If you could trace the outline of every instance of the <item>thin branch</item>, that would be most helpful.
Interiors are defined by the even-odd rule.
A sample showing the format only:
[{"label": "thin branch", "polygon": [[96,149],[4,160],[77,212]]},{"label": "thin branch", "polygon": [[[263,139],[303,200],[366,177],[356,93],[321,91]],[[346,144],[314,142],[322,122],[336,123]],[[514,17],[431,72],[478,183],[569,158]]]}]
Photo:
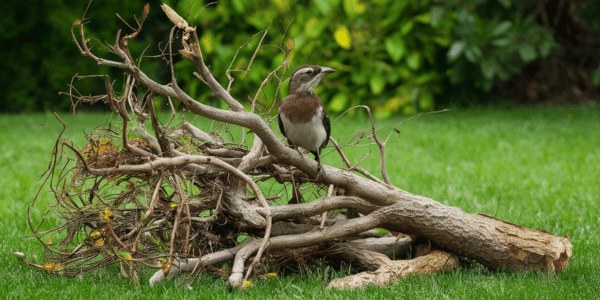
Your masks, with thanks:
[{"label": "thin branch", "polygon": [[[324,211],[321,216],[321,220],[319,228],[321,230],[324,228],[326,219],[327,219],[327,211]],[[329,185],[326,198],[330,198],[332,195],[334,190],[334,186],[333,185]]]},{"label": "thin branch", "polygon": [[233,70],[231,69],[238,55],[242,48],[249,44],[260,32],[255,33],[255,34],[243,43],[238,47],[234,56],[231,60],[230,64],[227,69],[225,73],[228,79],[227,92],[231,92],[231,87],[234,81],[234,77],[231,74],[231,72],[241,72],[245,74],[248,73],[255,58],[262,44],[264,39],[267,34],[269,29],[265,29],[261,38],[245,70]]},{"label": "thin branch", "polygon": [[385,142],[383,142],[378,138],[373,116],[369,107],[364,105],[362,105],[358,107],[360,107],[364,108],[368,113],[370,119],[372,135],[374,140],[377,145],[379,149],[380,157],[380,166],[382,177],[385,183],[389,185],[392,185],[387,173],[385,161]]}]

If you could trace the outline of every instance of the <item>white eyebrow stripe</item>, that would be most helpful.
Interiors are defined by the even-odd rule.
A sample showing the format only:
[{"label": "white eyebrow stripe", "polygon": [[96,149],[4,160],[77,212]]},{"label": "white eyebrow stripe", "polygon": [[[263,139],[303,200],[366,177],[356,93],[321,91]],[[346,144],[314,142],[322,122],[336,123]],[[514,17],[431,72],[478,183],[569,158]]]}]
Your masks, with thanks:
[{"label": "white eyebrow stripe", "polygon": [[305,68],[300,69],[295,73],[299,74],[303,74],[308,72],[309,71],[313,71],[313,68],[309,67],[305,67]]}]

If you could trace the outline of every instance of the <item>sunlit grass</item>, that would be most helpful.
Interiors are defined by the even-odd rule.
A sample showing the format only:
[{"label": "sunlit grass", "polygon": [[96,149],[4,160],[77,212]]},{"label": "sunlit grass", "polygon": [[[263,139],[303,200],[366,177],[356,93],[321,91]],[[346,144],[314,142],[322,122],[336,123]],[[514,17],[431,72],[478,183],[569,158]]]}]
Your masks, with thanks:
[{"label": "sunlit grass", "polygon": [[[330,291],[325,289],[326,283],[341,273],[330,269],[319,270],[296,277],[280,277],[276,279],[254,279],[253,288],[243,291],[230,291],[225,280],[203,276],[191,278],[185,276],[150,289],[146,282],[153,270],[143,270],[140,275],[142,286],[138,287],[118,276],[118,268],[112,267],[75,278],[59,278],[26,267],[13,256],[14,251],[24,251],[31,260],[41,260],[41,249],[33,239],[28,238],[29,231],[26,221],[27,207],[41,182],[41,175],[47,167],[52,147],[60,126],[51,115],[0,115],[0,195],[0,263],[5,269],[0,285],[1,298],[148,298],[182,298],[191,297],[203,299],[328,298],[449,298],[454,299],[477,298],[527,298],[583,299],[596,297],[600,292],[600,262],[598,258],[600,213],[600,107],[539,107],[508,110],[476,109],[421,116],[398,127],[400,133],[393,133],[388,143],[387,158],[388,172],[393,183],[404,190],[424,195],[467,211],[485,213],[516,223],[570,237],[574,247],[574,254],[566,271],[558,276],[533,273],[493,273],[481,268],[467,269],[433,277],[411,277],[387,288],[369,288],[357,291]],[[83,133],[112,118],[107,114],[61,114],[69,127],[66,134],[77,146],[84,146]],[[367,120],[342,118],[332,123],[333,135],[342,143],[347,143],[357,130],[369,130]],[[379,175],[378,158],[375,146],[345,148],[352,161],[359,161],[365,153],[372,152],[362,165],[374,174]],[[402,118],[377,122],[384,138]],[[324,159],[327,164],[342,165],[330,147]],[[52,200],[45,190],[38,201]],[[41,212],[33,211],[38,218]],[[189,284],[194,290],[185,289]]]}]

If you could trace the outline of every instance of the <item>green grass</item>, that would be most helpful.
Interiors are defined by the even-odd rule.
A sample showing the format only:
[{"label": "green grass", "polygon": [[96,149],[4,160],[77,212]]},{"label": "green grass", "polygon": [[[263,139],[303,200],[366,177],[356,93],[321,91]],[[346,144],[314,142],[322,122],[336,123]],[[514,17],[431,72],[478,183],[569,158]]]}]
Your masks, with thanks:
[{"label": "green grass", "polygon": [[[400,134],[394,134],[388,144],[387,157],[389,174],[394,184],[407,191],[424,195],[470,212],[486,213],[508,221],[570,237],[575,250],[569,266],[560,276],[527,272],[515,273],[505,272],[493,273],[481,268],[466,269],[431,277],[412,277],[386,288],[370,288],[354,291],[330,291],[325,289],[326,283],[340,273],[325,269],[294,277],[282,277],[276,280],[255,279],[253,288],[243,291],[229,291],[225,280],[201,276],[192,278],[184,276],[151,289],[146,283],[152,271],[146,269],[140,274],[142,286],[138,287],[118,276],[118,268],[111,267],[75,278],[59,278],[25,267],[12,254],[16,251],[26,252],[31,260],[41,259],[40,247],[28,236],[30,232],[26,223],[26,210],[40,183],[40,176],[47,166],[54,140],[61,128],[51,115],[0,115],[0,265],[3,269],[0,285],[0,298],[64,298],[68,299],[143,298],[255,299],[278,298],[368,298],[383,299],[406,298],[412,299],[433,298],[468,299],[472,298],[575,299],[597,298],[600,293],[600,237],[597,233],[600,222],[600,107],[542,107],[507,110],[482,109],[456,110],[447,113],[422,116],[400,126]],[[66,135],[82,146],[84,130],[89,131],[111,116],[100,114],[70,114],[62,116],[69,126]],[[367,128],[366,120],[342,118],[333,123],[333,136],[342,142],[350,141],[354,131]],[[357,147],[346,149],[355,162],[368,150],[373,154],[364,164],[373,174],[378,174],[377,154],[373,147]],[[379,121],[383,136],[402,119]],[[340,164],[333,152],[324,157],[325,163]],[[49,201],[50,194],[44,192],[39,201]],[[194,288],[190,291],[184,287],[189,283]]]}]

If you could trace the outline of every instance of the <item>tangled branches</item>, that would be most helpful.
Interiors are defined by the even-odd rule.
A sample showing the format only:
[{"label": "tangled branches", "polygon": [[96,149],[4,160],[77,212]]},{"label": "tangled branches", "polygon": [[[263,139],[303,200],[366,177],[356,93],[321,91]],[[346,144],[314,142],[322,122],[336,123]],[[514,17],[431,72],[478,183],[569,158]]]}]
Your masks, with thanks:
[{"label": "tangled branches", "polygon": [[[233,77],[227,72],[230,81],[226,89],[217,81],[204,60],[196,30],[168,6],[162,5],[163,10],[173,24],[165,60],[169,62],[171,78],[169,84],[161,84],[152,79],[137,66],[127,44],[139,35],[148,15],[148,5],[132,32],[123,36],[119,30],[110,48],[119,60],[103,59],[92,52],[84,28],[88,20],[84,18],[73,25],[73,38],[82,55],[101,65],[122,70],[126,74],[123,92],[118,94],[108,77],[102,77],[107,94],[96,96],[77,96],[75,102],[105,101],[120,118],[119,131],[113,130],[114,126],[89,134],[87,145],[78,148],[58,137],[47,178],[56,202],[51,209],[60,224],[44,231],[29,218],[35,236],[47,250],[46,263],[39,265],[26,261],[31,266],[58,274],[73,275],[113,263],[120,263],[123,274],[137,281],[137,266],[160,268],[150,279],[151,285],[180,272],[204,271],[227,276],[232,287],[241,287],[257,266],[263,273],[293,261],[299,265],[307,265],[314,260],[330,262],[346,261],[376,273],[361,274],[331,283],[332,287],[356,287],[369,284],[387,284],[413,273],[432,273],[453,268],[459,263],[454,255],[467,256],[490,268],[529,269],[560,273],[567,265],[572,250],[568,239],[525,228],[486,216],[466,213],[457,208],[445,206],[433,200],[406,192],[392,186],[385,168],[385,142],[379,139],[374,125],[371,134],[380,151],[382,180],[349,161],[338,144],[333,142],[347,169],[323,165],[324,175],[316,177],[317,163],[283,144],[260,115],[254,112],[256,105],[254,96],[250,111],[229,93]],[[173,40],[180,35],[181,47],[178,53],[196,67],[196,77],[227,105],[226,110],[197,102],[178,85],[173,67]],[[217,130],[207,131],[179,116],[171,99],[178,99],[187,112],[230,126],[241,127],[242,137],[228,141]],[[153,107],[156,96],[167,100],[173,112],[167,122],[161,122]],[[281,78],[287,69],[287,60],[266,76]],[[318,190],[316,201],[302,203],[302,194]],[[275,193],[265,194],[262,182],[278,187]],[[60,237],[60,243],[54,244],[43,238],[53,233]],[[395,234],[381,234],[377,228],[384,228]],[[233,261],[226,271],[222,263]],[[408,253],[410,248],[427,250]],[[401,261],[408,254],[415,258]]]}]

